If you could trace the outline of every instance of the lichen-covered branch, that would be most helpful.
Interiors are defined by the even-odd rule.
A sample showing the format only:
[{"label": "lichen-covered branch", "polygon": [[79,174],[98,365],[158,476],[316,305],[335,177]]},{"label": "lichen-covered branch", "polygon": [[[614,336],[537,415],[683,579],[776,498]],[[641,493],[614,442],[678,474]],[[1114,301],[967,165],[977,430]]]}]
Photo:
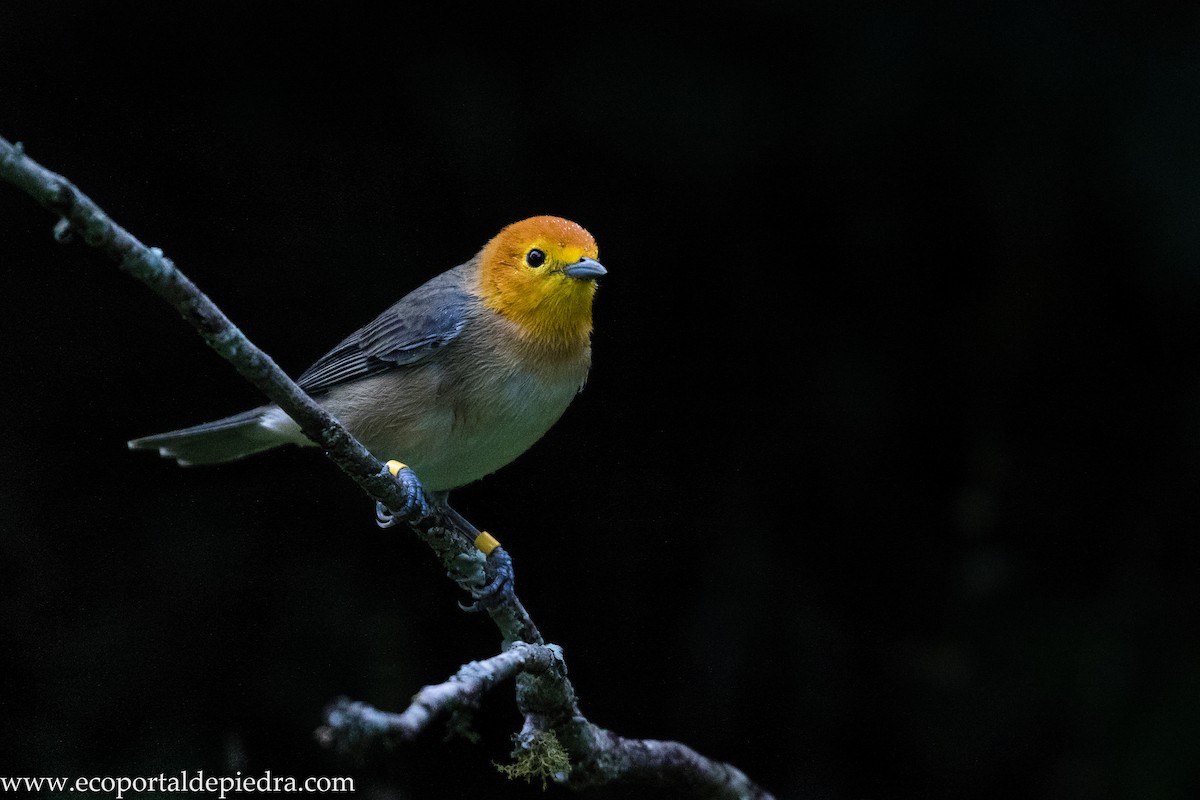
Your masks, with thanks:
[{"label": "lichen-covered branch", "polygon": [[[490,688],[509,677],[516,677],[518,706],[525,718],[524,730],[516,737],[519,764],[504,769],[511,775],[538,775],[578,789],[621,780],[692,787],[700,797],[765,798],[771,797],[733,766],[706,758],[680,743],[626,739],[589,722],[580,712],[559,648],[545,644],[516,594],[508,593],[504,601],[486,607],[502,634],[504,650],[499,655],[466,665],[447,682],[423,688],[406,711],[395,715],[349,701],[334,704],[319,735],[328,743],[355,746],[374,739],[413,738],[440,714],[471,707]],[[53,231],[60,242],[78,236],[167,301],[199,332],[203,340],[298,423],[302,429],[366,493],[389,508],[405,508],[409,497],[378,460],[238,329],[210,299],[157,248],[148,247],[114,221],[72,183],[26,157],[21,146],[0,138],[0,177],[21,189],[60,218]],[[474,545],[474,527],[450,510],[440,508],[410,524],[441,559],[450,576],[467,592],[487,582],[483,556]]]},{"label": "lichen-covered branch", "polygon": [[[617,782],[626,782],[666,787],[685,787],[695,791],[698,797],[768,800],[772,797],[740,770],[729,764],[704,757],[691,748],[678,742],[626,738],[582,720],[577,728],[585,744],[587,757],[573,767],[566,785],[581,788]],[[570,748],[570,739],[563,742]]]},{"label": "lichen-covered branch", "polygon": [[508,776],[553,781],[578,790],[617,782],[691,788],[700,797],[746,800],[768,800],[771,796],[734,766],[704,757],[691,748],[678,742],[625,738],[590,722],[579,711],[566,671],[561,649],[554,645],[537,646],[518,643],[508,650],[481,662],[471,662],[444,683],[423,687],[403,713],[387,713],[364,703],[341,699],[327,710],[325,724],[316,733],[323,745],[348,752],[360,752],[373,744],[415,739],[438,716],[476,707],[484,693],[511,676],[532,683],[519,704],[526,717],[522,730],[515,738],[514,764],[500,767]]},{"label": "lichen-covered branch", "polygon": [[[327,710],[326,723],[316,733],[323,745],[355,753],[374,742],[411,741],[441,715],[476,707],[485,693],[508,677],[529,678],[545,676],[548,686],[560,688],[545,693],[536,711],[524,706],[525,724],[515,739],[515,764],[501,767],[508,775],[556,782],[578,789],[619,782],[692,788],[701,797],[767,800],[770,796],[734,766],[704,757],[691,748],[678,742],[625,738],[592,723],[580,714],[566,678],[566,668],[561,649],[554,645],[541,646],[518,643],[505,652],[485,660],[467,664],[444,683],[422,687],[402,713],[383,712],[365,703],[341,700]],[[546,755],[555,752],[564,754],[561,762]]]},{"label": "lichen-covered branch", "polygon": [[507,650],[483,661],[474,661],[465,665],[445,682],[423,687],[415,696],[407,709],[400,713],[383,712],[361,702],[339,700],[326,711],[326,724],[317,731],[317,739],[327,746],[347,750],[347,743],[376,738],[386,740],[397,739],[406,741],[414,739],[438,716],[466,708],[475,708],[483,695],[497,684],[522,672],[540,674],[562,663],[562,652],[557,646],[516,643]]}]

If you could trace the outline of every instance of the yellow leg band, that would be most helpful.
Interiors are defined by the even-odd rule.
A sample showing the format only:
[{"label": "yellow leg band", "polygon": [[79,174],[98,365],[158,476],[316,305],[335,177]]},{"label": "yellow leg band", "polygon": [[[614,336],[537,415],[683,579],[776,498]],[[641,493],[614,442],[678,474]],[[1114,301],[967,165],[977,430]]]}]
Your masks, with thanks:
[{"label": "yellow leg band", "polygon": [[486,531],[479,533],[474,542],[477,549],[487,555],[500,546],[499,541]]},{"label": "yellow leg band", "polygon": [[400,470],[407,468],[407,465],[395,460],[389,460],[385,465],[389,471],[394,477],[397,476]]}]

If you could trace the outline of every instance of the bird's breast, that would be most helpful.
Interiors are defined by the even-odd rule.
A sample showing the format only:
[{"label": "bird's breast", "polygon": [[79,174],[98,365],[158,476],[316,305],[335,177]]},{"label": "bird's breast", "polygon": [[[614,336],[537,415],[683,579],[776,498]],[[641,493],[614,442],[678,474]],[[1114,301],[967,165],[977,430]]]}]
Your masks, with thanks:
[{"label": "bird's breast", "polygon": [[527,358],[495,347],[485,351],[453,351],[448,348],[439,359],[410,368],[398,369],[360,381],[343,389],[331,411],[381,460],[396,459],[411,466],[428,490],[450,489],[470,483],[508,464],[535,443],[561,416],[586,379],[589,354],[585,351],[570,359]]}]

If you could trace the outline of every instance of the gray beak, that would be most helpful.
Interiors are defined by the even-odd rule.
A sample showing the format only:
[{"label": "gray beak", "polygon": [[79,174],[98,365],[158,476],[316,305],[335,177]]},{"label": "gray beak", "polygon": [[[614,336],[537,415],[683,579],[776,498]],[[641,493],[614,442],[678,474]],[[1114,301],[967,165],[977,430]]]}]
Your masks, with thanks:
[{"label": "gray beak", "polygon": [[590,258],[584,257],[578,261],[565,267],[562,272],[569,277],[582,280],[589,279],[593,279],[607,274],[607,270],[597,261]]}]

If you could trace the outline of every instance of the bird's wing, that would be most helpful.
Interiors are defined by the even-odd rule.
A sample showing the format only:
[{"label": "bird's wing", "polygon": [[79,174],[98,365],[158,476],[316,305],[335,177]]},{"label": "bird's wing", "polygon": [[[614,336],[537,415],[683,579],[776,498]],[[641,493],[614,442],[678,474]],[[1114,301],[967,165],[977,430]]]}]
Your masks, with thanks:
[{"label": "bird's wing", "polygon": [[464,289],[456,269],[432,280],[410,293],[371,322],[344,340],[305,371],[296,382],[308,393],[318,393],[343,383],[390,369],[419,363],[437,349],[454,340],[466,325],[474,297]]}]

